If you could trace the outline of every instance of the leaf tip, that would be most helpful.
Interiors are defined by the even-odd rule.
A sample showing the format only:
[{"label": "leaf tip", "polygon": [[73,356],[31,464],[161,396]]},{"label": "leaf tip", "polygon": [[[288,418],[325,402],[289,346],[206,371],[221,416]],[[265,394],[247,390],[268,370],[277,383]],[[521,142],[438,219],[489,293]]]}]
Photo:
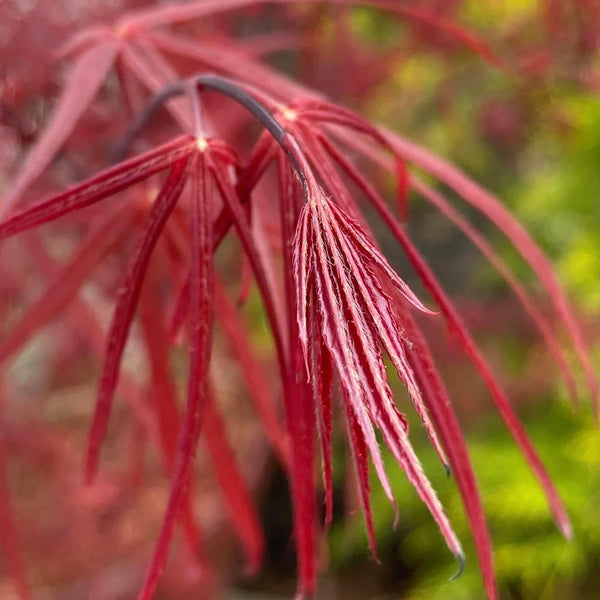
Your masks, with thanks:
[{"label": "leaf tip", "polygon": [[84,485],[88,486],[92,484],[96,477],[98,468],[96,454],[90,447],[85,461],[83,479]]},{"label": "leaf tip", "polygon": [[562,535],[567,541],[571,541],[574,537],[573,530],[570,520],[567,520],[559,523],[559,529]]},{"label": "leaf tip", "polygon": [[456,573],[448,580],[452,582],[462,575],[465,569],[466,562],[466,558],[464,553],[460,552],[455,554],[455,558],[457,559],[458,565],[458,569]]}]

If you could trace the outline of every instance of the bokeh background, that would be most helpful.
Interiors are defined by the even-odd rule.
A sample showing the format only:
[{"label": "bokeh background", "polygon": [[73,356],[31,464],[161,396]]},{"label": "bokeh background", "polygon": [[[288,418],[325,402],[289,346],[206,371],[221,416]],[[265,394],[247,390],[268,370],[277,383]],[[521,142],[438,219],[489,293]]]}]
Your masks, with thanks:
[{"label": "bokeh background", "polygon": [[[246,42],[247,51],[448,159],[504,201],[550,257],[576,308],[596,364],[600,364],[600,4],[596,0],[425,0],[414,4],[486,42],[500,60],[495,64],[434,26],[395,19],[373,8],[314,5],[252,7],[202,23],[197,33],[219,39],[221,30]],[[580,407],[572,408],[547,350],[498,275],[452,225],[416,195],[410,197],[410,231],[459,306],[507,390],[564,499],[573,523],[574,539],[566,542],[554,527],[541,492],[494,409],[482,383],[444,328],[431,325],[433,347],[467,438],[493,540],[501,598],[509,600],[591,600],[600,597],[600,435],[582,379]],[[151,454],[136,456],[136,427],[111,437],[102,478],[91,491],[81,486],[80,469],[99,360],[66,322],[57,320],[6,366],[4,374],[12,393],[3,399],[2,458],[26,569],[37,599],[133,598],[158,524],[168,488]],[[477,600],[484,595],[457,488],[445,475],[416,423],[411,438],[468,552],[466,573],[449,583],[455,567],[431,518],[389,456],[387,462],[398,500],[399,524],[393,529],[394,513],[376,484],[372,496],[380,565],[371,557],[348,470],[342,433],[336,441],[335,469],[336,509],[333,526],[322,547],[323,565],[318,598],[433,600]],[[254,421],[235,370],[217,336],[216,367],[224,373],[220,399],[238,455],[244,457],[267,537],[267,562],[258,577],[246,577],[227,529],[209,462],[200,451],[197,507],[222,573],[220,593],[233,600],[291,598],[296,578],[287,483]],[[17,171],[29,146],[43,128],[64,73],[49,50],[82,25],[114,18],[124,6],[117,0],[80,3],[5,0],[0,8],[0,194]],[[177,542],[158,599],[201,598],[197,585],[203,576],[188,565],[183,578],[174,567],[187,561]],[[44,287],[25,258],[26,290],[4,281],[2,302],[17,311]],[[537,285],[504,237],[460,205],[531,288]],[[262,357],[268,364],[271,347],[258,301],[252,294],[244,313]],[[53,164],[53,183],[84,172],[75,143]],[[404,275],[408,270],[399,251],[374,222],[387,256]],[[0,599],[16,598],[15,591],[0,559]],[[137,364],[135,348],[129,350],[129,369],[143,377],[144,364]],[[101,99],[92,109],[95,121],[109,120]],[[55,256],[63,256],[69,249],[54,245]],[[114,422],[131,420],[118,409]],[[399,407],[407,400],[397,385]],[[128,2],[130,8],[151,3]]]}]

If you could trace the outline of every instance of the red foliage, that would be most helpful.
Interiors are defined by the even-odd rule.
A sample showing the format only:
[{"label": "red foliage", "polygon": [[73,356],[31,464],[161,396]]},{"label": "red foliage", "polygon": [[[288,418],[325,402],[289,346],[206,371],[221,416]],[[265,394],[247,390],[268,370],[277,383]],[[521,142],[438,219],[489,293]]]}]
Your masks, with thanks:
[{"label": "red foliage", "polygon": [[[116,22],[78,31],[58,54],[71,65],[51,118],[0,202],[0,241],[18,235],[23,252],[31,253],[49,287],[15,322],[0,340],[0,360],[7,360],[62,311],[104,356],[87,450],[86,482],[97,481],[100,453],[106,438],[115,395],[120,389],[133,415],[131,473],[141,473],[146,437],[158,446],[171,486],[162,524],[139,598],[150,599],[156,590],[178,522],[181,526],[192,554],[205,573],[211,568],[194,505],[194,457],[201,438],[205,441],[233,527],[244,550],[250,572],[260,568],[264,544],[243,471],[235,455],[210,382],[214,324],[220,322],[266,434],[290,478],[301,596],[314,593],[317,566],[316,441],[320,440],[325,496],[325,525],[332,520],[332,428],[335,400],[341,401],[372,553],[376,553],[369,494],[369,455],[388,498],[395,502],[376,439],[376,428],[435,519],[450,550],[463,563],[462,549],[410,443],[407,420],[393,400],[383,360],[388,355],[445,467],[455,475],[470,523],[488,598],[497,598],[490,542],[469,456],[445,388],[415,316],[444,319],[485,383],[501,415],[547,495],[549,506],[563,535],[570,537],[570,524],[563,505],[500,384],[452,302],[413,243],[406,228],[409,189],[424,197],[460,228],[503,276],[543,337],[575,399],[575,380],[549,320],[492,246],[443,196],[412,173],[413,164],[442,181],[504,232],[539,279],[582,364],[594,403],[599,391],[579,325],[545,255],[499,201],[446,162],[414,144],[377,127],[259,60],[223,21],[223,37],[203,44],[194,37],[204,31],[200,20],[262,4],[256,0],[205,0],[124,15]],[[99,93],[126,107],[106,126],[123,132],[131,116],[136,118],[123,147],[136,135],[151,149],[98,172],[70,188],[25,208],[26,192],[39,180],[49,187],[52,162],[73,137],[89,147],[91,170],[104,160],[96,130],[84,122]],[[258,358],[237,306],[232,305],[225,280],[232,279],[214,256],[224,240],[235,237],[243,252],[245,272],[241,295],[245,299],[252,281],[259,292],[275,346],[280,382],[274,386]],[[453,20],[450,5],[442,15],[434,6],[415,8],[409,3],[378,0],[373,5],[407,21],[418,43],[441,34],[443,48],[459,45],[497,65],[502,62],[483,41]],[[389,265],[363,215],[365,202],[375,209],[404,252],[442,315],[429,311]],[[0,541],[20,598],[30,597],[4,473],[11,447],[0,438]],[[59,268],[32,229],[69,217],[80,245]],[[144,390],[121,366],[138,307],[143,343],[152,369]],[[104,337],[94,304],[81,295],[82,284],[112,256],[109,272],[94,278],[102,296],[117,295],[112,320]],[[171,346],[187,340],[188,362],[187,402],[180,415],[174,376],[169,367]],[[363,170],[365,159],[395,175],[400,220]],[[222,97],[217,105],[214,92],[231,98],[259,120],[265,130],[253,145],[247,115]],[[292,0],[271,1],[278,15],[294,9]],[[220,74],[182,79],[198,69]],[[150,122],[163,105],[171,115]],[[329,5],[352,6],[351,0],[329,0]],[[122,254],[131,238],[130,258],[124,262]],[[7,258],[7,284],[15,268]],[[282,399],[284,424],[279,417],[278,396]],[[229,260],[227,272],[238,265]]]}]

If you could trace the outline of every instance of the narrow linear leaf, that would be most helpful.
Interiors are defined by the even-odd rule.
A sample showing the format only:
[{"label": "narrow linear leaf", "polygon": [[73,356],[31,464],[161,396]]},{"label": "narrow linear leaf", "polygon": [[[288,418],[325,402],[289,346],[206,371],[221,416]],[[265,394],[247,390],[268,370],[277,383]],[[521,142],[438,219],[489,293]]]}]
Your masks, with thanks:
[{"label": "narrow linear leaf", "polygon": [[[333,454],[332,441],[333,420],[332,407],[332,386],[333,372],[330,357],[325,346],[322,342],[312,346],[312,355],[311,368],[313,376],[311,382],[313,389],[313,401],[317,412],[323,469],[323,481],[325,493],[325,528],[329,528],[333,519],[333,473],[332,458]],[[313,317],[313,339],[317,339],[317,321]],[[314,296],[311,302],[315,302]]]},{"label": "narrow linear leaf", "polygon": [[87,49],[79,56],[70,71],[64,89],[48,126],[30,152],[24,167],[3,197],[0,203],[0,219],[5,218],[11,211],[29,185],[44,171],[75,127],[77,123],[96,95],[114,62],[118,48],[117,40],[109,39]]},{"label": "narrow linear leaf", "polygon": [[129,15],[122,20],[129,27],[135,30],[142,30],[172,24],[222,12],[259,4],[282,4],[315,3],[350,6],[366,5],[375,7],[420,24],[424,24],[442,32],[473,51],[487,61],[496,66],[502,66],[501,60],[484,41],[468,30],[448,19],[442,17],[429,10],[415,6],[409,2],[399,2],[395,0],[372,0],[368,3],[364,0],[203,0],[181,4],[176,4],[151,10],[141,11]]},{"label": "narrow linear leaf", "polygon": [[96,267],[122,238],[124,234],[134,223],[137,216],[130,205],[125,205],[103,218],[96,224],[70,259],[54,274],[46,290],[13,327],[0,345],[0,362],[6,359],[17,350],[67,306],[71,299],[77,295],[82,285]]},{"label": "narrow linear leaf", "polygon": [[247,564],[247,573],[252,574],[257,572],[263,561],[265,544],[260,523],[254,507],[250,492],[237,464],[234,453],[229,442],[223,421],[216,408],[210,395],[208,395],[205,410],[205,441],[212,460],[219,485],[235,530],[245,551]]},{"label": "narrow linear leaf", "polygon": [[572,338],[575,350],[584,369],[593,404],[597,413],[600,409],[600,389],[597,376],[583,335],[572,308],[555,274],[550,261],[524,228],[503,205],[500,201],[450,164],[420,147],[396,136],[388,133],[389,142],[407,159],[438,178],[455,191],[459,196],[477,209],[500,229],[514,246],[536,274],[539,280],[546,290],[549,298]]},{"label": "narrow linear leaf", "polygon": [[402,158],[396,156],[395,161],[396,168],[395,168],[397,184],[397,200],[400,219],[404,222],[408,222],[409,210],[409,202],[410,178],[406,163]]},{"label": "narrow linear leaf", "polygon": [[[453,189],[460,197],[478,210],[501,230],[517,250],[536,275],[544,288],[554,308],[567,329],[580,362],[584,370],[593,405],[597,413],[600,409],[600,389],[597,376],[582,332],[569,302],[555,275],[551,264],[543,252],[523,227],[497,198],[482,188],[466,175],[439,157],[432,154],[423,148],[388,131],[382,130],[394,150],[408,161],[415,164]],[[336,137],[352,148],[386,168],[391,168],[389,161],[377,149],[336,126],[332,131]]]},{"label": "narrow linear leaf", "polygon": [[188,159],[181,159],[173,165],[147,217],[143,235],[136,247],[126,273],[111,323],[94,415],[89,435],[86,465],[86,481],[91,481],[96,473],[100,448],[106,433],[113,398],[117,382],[121,359],[139,296],[145,272],[153,250],[161,232],[182,191],[186,179],[185,175]]},{"label": "narrow linear leaf", "polygon": [[[252,234],[246,221],[242,205],[235,192],[222,173],[214,170],[215,181],[225,204],[229,210],[235,228],[244,248],[259,288],[275,342],[280,370],[282,374],[287,426],[291,436],[292,458],[292,491],[294,511],[294,528],[298,549],[298,556],[300,575],[298,584],[300,593],[312,594],[315,587],[314,509],[315,497],[313,465],[314,457],[314,412],[310,390],[307,385],[297,381],[292,366],[291,358],[287,353],[282,329],[278,322],[274,293],[270,285],[263,257],[259,253],[254,243]],[[297,339],[295,345],[290,351],[292,357],[297,349]]]},{"label": "narrow linear leaf", "polygon": [[[176,385],[173,379],[170,367],[169,344],[163,324],[164,317],[162,309],[156,299],[159,293],[159,283],[153,279],[142,290],[140,301],[140,319],[151,370],[151,393],[159,434],[159,443],[161,448],[166,474],[172,476],[176,463],[178,434],[181,420],[178,407]],[[194,515],[192,500],[194,487],[190,484],[186,490],[179,519],[191,555],[195,557],[200,568],[209,569],[209,561],[205,555],[203,535]]]},{"label": "narrow linear leaf", "polygon": [[369,470],[367,459],[367,454],[368,448],[361,429],[358,423],[351,407],[347,404],[346,409],[347,426],[349,435],[351,452],[359,490],[359,496],[367,530],[367,536],[371,553],[376,562],[380,562],[377,556],[377,552],[375,536],[375,531],[372,512],[370,502],[370,493]]},{"label": "narrow linear leaf", "polygon": [[410,313],[400,308],[396,313],[413,346],[408,351],[409,360],[416,377],[425,402],[448,454],[453,475],[457,482],[473,538],[480,565],[488,600],[497,600],[498,596],[491,542],[485,518],[484,510],[464,439],[443,382],[438,372],[424,337]]},{"label": "narrow linear leaf", "polygon": [[495,249],[487,241],[446,199],[443,195],[429,187],[416,177],[413,181],[413,188],[428,201],[435,206],[464,233],[467,238],[476,246],[503,278],[509,286],[537,328],[547,345],[562,374],[573,402],[576,402],[577,394],[575,380],[554,333],[552,325],[539,309],[535,301],[514,275],[510,268]]},{"label": "narrow linear leaf", "polygon": [[213,263],[212,240],[213,232],[212,209],[212,190],[205,152],[195,155],[192,171],[191,257],[190,278],[190,321],[189,368],[186,406],[180,430],[176,463],[173,473],[169,498],[154,551],[138,600],[150,600],[155,592],[168,552],[178,514],[184,499],[201,430],[206,400],[213,326]]},{"label": "narrow linear leaf", "polygon": [[251,400],[265,429],[268,437],[284,467],[290,469],[290,450],[288,436],[275,409],[276,405],[269,382],[268,374],[255,356],[248,336],[240,317],[228,296],[220,279],[215,277],[215,308],[218,319],[226,334],[238,360]]},{"label": "narrow linear leaf", "polygon": [[[337,300],[339,296],[329,275],[328,258],[319,236],[315,235],[311,240],[313,251],[313,269],[317,296],[320,307],[324,339],[348,400],[362,432],[384,492],[391,503],[395,505],[390,483],[387,477],[368,411],[365,405],[365,398],[369,397],[371,387],[364,377],[361,364],[353,352],[353,347],[347,327],[348,320],[341,310]],[[362,380],[365,382],[362,386],[358,383]]]},{"label": "narrow linear leaf", "polygon": [[3,441],[0,439],[0,547],[8,576],[12,579],[18,600],[33,600],[33,595],[27,577],[24,564],[8,486],[6,479],[6,461]]},{"label": "narrow linear leaf", "polygon": [[344,237],[338,226],[333,222],[340,248],[350,268],[349,272],[353,274],[352,278],[356,288],[360,291],[362,304],[366,314],[370,315],[375,330],[392,361],[401,379],[407,387],[415,409],[425,427],[427,434],[443,465],[447,468],[448,461],[439,441],[435,429],[423,404],[420,390],[414,378],[411,368],[407,361],[405,346],[410,347],[411,340],[408,336],[403,340],[404,333],[394,318],[391,298],[387,295],[378,282],[379,278],[356,258],[359,254]]},{"label": "narrow linear leaf", "polygon": [[[352,286],[346,265],[344,265],[339,248],[342,244],[337,233],[341,230],[333,225],[342,221],[353,229],[355,228],[348,215],[343,215],[341,210],[337,214],[333,202],[323,201],[315,204],[316,210],[322,214],[321,222],[324,236],[331,240],[328,244],[330,269],[335,269],[336,273],[331,272],[331,277],[337,280],[340,292],[338,303],[345,308],[348,314],[348,322],[354,333],[354,351],[360,359],[355,362],[357,369],[364,370],[364,389],[373,390],[371,417],[381,430],[388,446],[405,472],[408,479],[430,511],[450,549],[458,558],[463,556],[462,548],[429,481],[425,475],[408,439],[406,421],[395,408],[386,378],[385,368],[374,336],[376,327],[371,325],[367,320],[366,315],[376,319],[368,306],[361,306],[360,286]],[[374,261],[374,256],[368,255],[368,260]],[[359,279],[356,271],[354,281]]]},{"label": "narrow linear leaf", "polygon": [[52,221],[73,211],[87,207],[132,185],[149,177],[191,154],[195,145],[192,136],[182,136],[164,145],[112,167],[62,193],[40,202],[0,223],[0,240],[44,223]]},{"label": "narrow linear leaf", "polygon": [[[507,427],[526,458],[544,491],[558,527],[562,534],[568,539],[572,536],[572,529],[563,504],[545,468],[513,410],[507,397],[475,343],[455,308],[421,255],[411,242],[403,227],[397,222],[387,205],[367,181],[353,170],[349,169],[345,172],[351,177],[376,209],[387,226],[402,247],[413,267],[441,309],[452,331],[458,338],[465,352],[471,360],[483,379]],[[339,164],[343,169],[346,162],[340,159]]]}]

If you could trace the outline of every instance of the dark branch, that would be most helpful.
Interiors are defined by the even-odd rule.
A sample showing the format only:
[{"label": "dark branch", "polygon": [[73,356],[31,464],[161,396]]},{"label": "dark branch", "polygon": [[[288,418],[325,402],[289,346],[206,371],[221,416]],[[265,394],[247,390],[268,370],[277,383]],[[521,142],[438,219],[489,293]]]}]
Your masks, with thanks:
[{"label": "dark branch", "polygon": [[195,94],[197,88],[201,91],[205,89],[217,92],[235,101],[255,117],[269,132],[282,149],[299,178],[305,193],[308,197],[308,186],[306,177],[296,157],[287,144],[288,133],[268,110],[259,102],[248,93],[231,80],[217,75],[201,74],[185,80],[180,80],[168,85],[154,96],[133,122],[119,146],[112,153],[111,159],[113,163],[119,162],[124,159],[135,136],[146,126],[162,105],[173,97],[185,94]]}]

